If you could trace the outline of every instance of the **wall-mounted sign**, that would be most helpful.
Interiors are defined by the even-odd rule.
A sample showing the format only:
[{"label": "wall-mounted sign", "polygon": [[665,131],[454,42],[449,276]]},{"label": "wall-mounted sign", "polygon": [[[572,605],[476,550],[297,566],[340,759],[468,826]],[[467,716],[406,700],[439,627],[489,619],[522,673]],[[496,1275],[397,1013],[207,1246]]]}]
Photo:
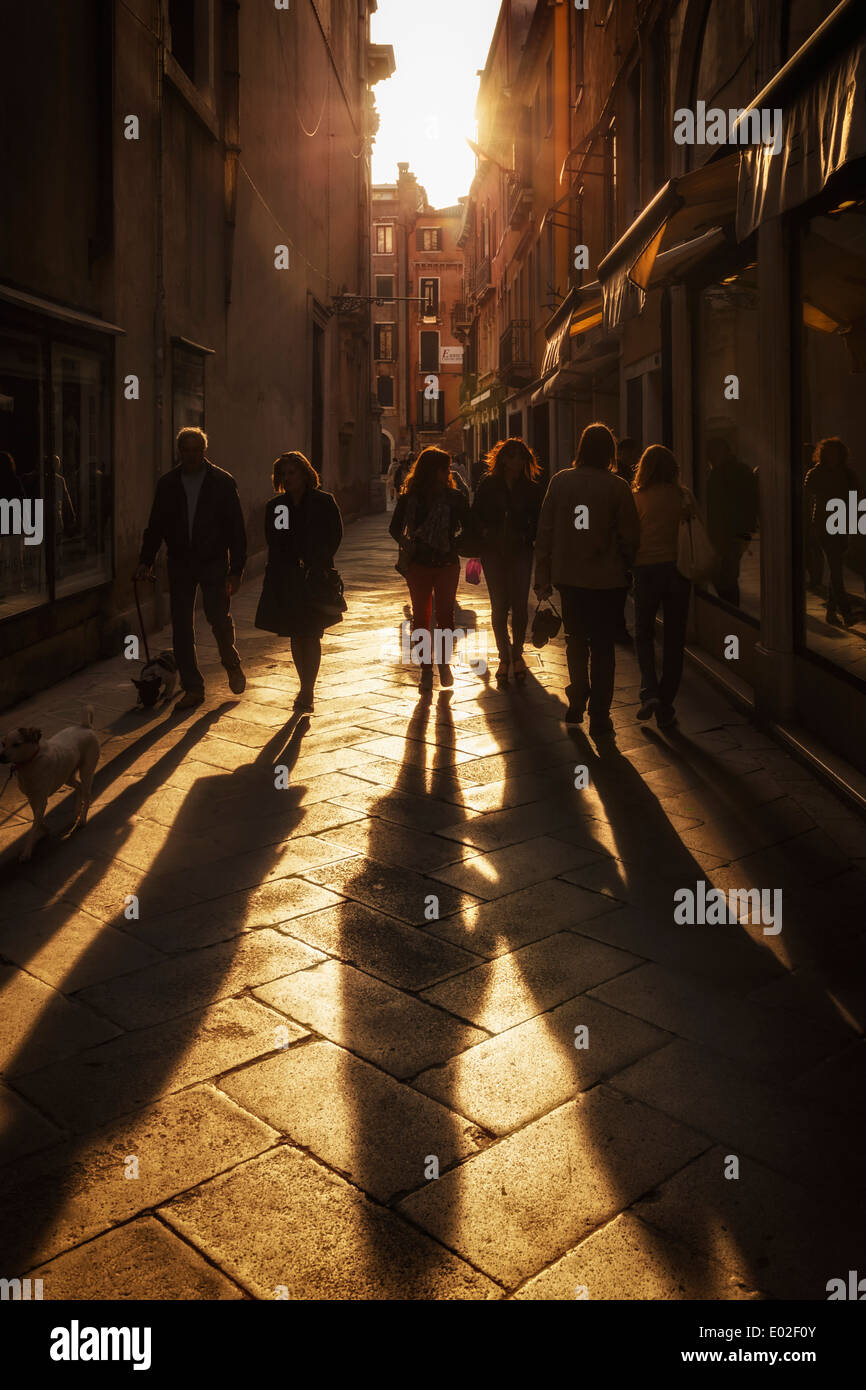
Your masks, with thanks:
[{"label": "wall-mounted sign", "polygon": [[464,350],[462,346],[443,346],[440,350],[440,365],[462,365]]}]

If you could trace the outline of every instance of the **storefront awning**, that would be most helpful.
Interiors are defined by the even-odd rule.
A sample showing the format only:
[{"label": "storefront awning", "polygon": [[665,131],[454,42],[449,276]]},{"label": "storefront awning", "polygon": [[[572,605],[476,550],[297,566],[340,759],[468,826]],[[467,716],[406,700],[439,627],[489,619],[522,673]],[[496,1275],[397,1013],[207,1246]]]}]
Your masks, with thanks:
[{"label": "storefront awning", "polygon": [[[840,6],[766,89],[753,102],[754,107],[778,107],[783,110],[781,148],[777,154],[772,145],[754,146],[744,151],[738,189],[736,227],[738,240],[744,240],[764,221],[796,208],[822,192],[829,179],[847,164],[866,155],[866,39],[857,40],[814,80],[815,62],[827,45],[826,34],[838,31],[841,42],[846,34],[835,17],[848,6]],[[783,78],[789,87],[793,78],[784,76],[795,64],[802,81],[808,80],[808,86],[781,108]],[[814,59],[810,65],[801,55],[814,48]],[[866,6],[859,0],[861,20],[866,24]]]},{"label": "storefront awning", "polygon": [[33,311],[81,328],[94,330],[116,336],[125,335],[125,330],[121,327],[92,315],[16,289],[6,285],[0,285],[0,299],[17,307]]},{"label": "storefront awning", "polygon": [[[682,270],[713,248],[712,232],[721,236],[721,229],[735,217],[740,153],[736,152],[670,181],[664,186],[599,265],[599,278],[603,293],[605,327],[611,329],[642,309],[647,290],[674,276],[675,268]],[[683,247],[679,267],[674,259],[663,265],[665,276],[655,274],[657,258]]]}]

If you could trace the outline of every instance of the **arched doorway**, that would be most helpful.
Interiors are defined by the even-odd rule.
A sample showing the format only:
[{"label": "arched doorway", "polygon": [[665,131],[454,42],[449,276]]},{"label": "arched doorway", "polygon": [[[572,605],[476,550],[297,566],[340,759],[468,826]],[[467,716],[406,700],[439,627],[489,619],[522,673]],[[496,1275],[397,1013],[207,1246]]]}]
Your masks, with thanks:
[{"label": "arched doorway", "polygon": [[381,454],[381,462],[380,471],[382,476],[386,475],[391,465],[394,455],[394,442],[393,437],[387,430],[381,430],[380,434]]}]

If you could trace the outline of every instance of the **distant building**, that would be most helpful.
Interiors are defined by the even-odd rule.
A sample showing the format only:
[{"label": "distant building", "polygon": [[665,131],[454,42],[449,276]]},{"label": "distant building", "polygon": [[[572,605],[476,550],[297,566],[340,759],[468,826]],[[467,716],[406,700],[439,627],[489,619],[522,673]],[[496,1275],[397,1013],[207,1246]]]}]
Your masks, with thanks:
[{"label": "distant building", "polygon": [[413,455],[429,444],[439,445],[458,457],[464,450],[463,423],[460,410],[460,393],[463,374],[465,307],[464,257],[457,238],[465,216],[462,203],[446,209],[431,209],[426,194],[406,164],[400,164],[397,184],[374,185],[371,246],[373,296],[372,314],[374,390],[381,412],[383,472],[393,456]]}]

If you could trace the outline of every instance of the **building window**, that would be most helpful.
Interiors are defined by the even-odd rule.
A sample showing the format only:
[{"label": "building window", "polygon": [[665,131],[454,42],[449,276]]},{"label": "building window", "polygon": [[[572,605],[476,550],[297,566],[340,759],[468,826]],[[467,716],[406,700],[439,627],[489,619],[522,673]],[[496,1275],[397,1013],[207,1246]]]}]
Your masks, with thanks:
[{"label": "building window", "polygon": [[377,275],[375,278],[375,294],[377,299],[383,299],[388,300],[394,298],[394,276],[387,276]]},{"label": "building window", "polygon": [[374,356],[377,361],[395,361],[394,348],[394,325],[390,323],[376,323],[374,327]]},{"label": "building window", "polygon": [[390,376],[379,376],[377,379],[377,393],[378,403],[384,408],[393,408],[395,399],[394,384],[394,378]]},{"label": "building window", "polygon": [[866,423],[866,247],[863,230],[866,203],[853,195],[850,210],[814,217],[803,225],[800,242],[800,292],[802,317],[800,458],[802,482],[793,510],[803,556],[800,604],[801,645],[861,680],[866,680],[866,468],[862,445]]},{"label": "building window", "polygon": [[420,428],[441,431],[445,428],[444,395],[440,390],[438,398],[428,400],[423,389],[418,391],[418,424]]},{"label": "building window", "polygon": [[605,233],[607,248],[611,248],[617,239],[618,203],[617,133],[615,120],[611,120],[605,135],[605,191],[606,195],[605,212]]},{"label": "building window", "polygon": [[374,225],[375,243],[375,255],[394,255],[394,229],[393,224],[379,223]]},{"label": "building window", "polygon": [[[0,620],[57,598],[101,585],[111,579],[113,542],[113,484],[110,448],[109,359],[107,350],[53,337],[50,329],[35,333],[0,332],[0,492],[12,523],[0,546]],[[31,524],[41,518],[41,537]]]},{"label": "building window", "polygon": [[440,336],[438,331],[420,331],[420,371],[438,373],[439,365],[439,344]]},{"label": "building window", "polygon": [[213,85],[212,56],[213,0],[168,0],[168,41],[172,57],[193,84],[202,89],[210,89]]},{"label": "building window", "polygon": [[571,46],[571,71],[572,105],[576,107],[581,99],[584,83],[584,19],[585,11],[570,10],[572,27]]},{"label": "building window", "polygon": [[437,318],[439,311],[439,281],[438,277],[420,279],[420,287],[421,311],[424,318]]},{"label": "building window", "polygon": [[694,482],[717,558],[716,571],[705,590],[754,619],[760,618],[760,516],[754,422],[759,416],[758,299],[755,265],[742,262],[733,264],[721,280],[702,289],[699,300],[699,343],[697,447]]},{"label": "building window", "polygon": [[418,250],[427,251],[440,251],[442,248],[442,228],[438,227],[432,228],[419,228],[417,235],[417,246]]}]

